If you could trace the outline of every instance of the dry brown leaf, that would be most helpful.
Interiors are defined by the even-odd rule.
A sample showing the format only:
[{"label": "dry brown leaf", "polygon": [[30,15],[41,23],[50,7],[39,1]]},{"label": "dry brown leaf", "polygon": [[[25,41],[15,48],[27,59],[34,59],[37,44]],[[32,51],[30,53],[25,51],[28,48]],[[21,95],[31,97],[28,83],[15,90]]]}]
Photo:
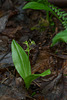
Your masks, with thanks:
[{"label": "dry brown leaf", "polygon": [[15,99],[9,96],[2,96],[1,98],[0,96],[0,100],[20,100],[16,98],[17,99]]},{"label": "dry brown leaf", "polygon": [[3,32],[2,34],[7,35],[9,37],[13,38],[15,36],[16,32],[21,30],[23,28],[20,26],[15,27],[17,28],[6,28]]},{"label": "dry brown leaf", "polygon": [[40,72],[44,72],[43,71],[50,68],[52,64],[53,60],[51,56],[48,52],[44,50],[45,51],[41,51],[37,59],[36,63],[33,67],[32,69],[32,73]]}]

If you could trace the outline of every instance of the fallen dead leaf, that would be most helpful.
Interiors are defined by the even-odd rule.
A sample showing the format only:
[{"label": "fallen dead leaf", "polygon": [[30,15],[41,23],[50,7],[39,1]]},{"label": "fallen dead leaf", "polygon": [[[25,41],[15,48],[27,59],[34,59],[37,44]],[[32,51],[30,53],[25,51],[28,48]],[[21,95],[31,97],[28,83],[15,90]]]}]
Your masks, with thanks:
[{"label": "fallen dead leaf", "polygon": [[2,10],[0,10],[0,19],[3,15],[4,17],[5,12]]},{"label": "fallen dead leaf", "polygon": [[64,70],[63,69],[63,74],[67,74],[67,60],[64,60],[62,67]]},{"label": "fallen dead leaf", "polygon": [[6,24],[8,20],[8,16],[10,16],[8,14],[0,18],[0,32],[2,32],[5,28]]},{"label": "fallen dead leaf", "polygon": [[52,57],[48,52],[44,50],[45,51],[40,51],[40,53],[37,59],[36,63],[32,68],[32,73],[40,72],[41,73],[45,70],[51,68],[53,66],[51,66],[53,62],[53,58]]},{"label": "fallen dead leaf", "polygon": [[9,96],[2,96],[1,98],[0,96],[0,100],[20,100],[16,98],[16,99]]},{"label": "fallen dead leaf", "polygon": [[5,11],[12,9],[13,8],[13,4],[11,0],[5,0],[5,1],[2,6],[2,9],[7,10]]},{"label": "fallen dead leaf", "polygon": [[17,28],[7,28],[1,33],[8,36],[9,37],[13,38],[15,36],[16,32],[22,29],[22,27],[20,26],[15,27]]}]

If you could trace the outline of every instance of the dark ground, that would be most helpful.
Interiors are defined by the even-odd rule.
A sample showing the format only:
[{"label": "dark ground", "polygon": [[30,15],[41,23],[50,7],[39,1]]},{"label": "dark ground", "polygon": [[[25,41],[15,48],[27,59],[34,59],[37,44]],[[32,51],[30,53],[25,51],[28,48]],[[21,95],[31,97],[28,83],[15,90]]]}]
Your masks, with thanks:
[{"label": "dark ground", "polygon": [[[67,74],[67,44],[60,42],[62,43],[57,43],[54,47],[50,47],[52,40],[52,39],[56,33],[57,34],[59,31],[63,30],[63,27],[59,21],[53,16],[52,18],[54,22],[54,26],[49,26],[49,24],[45,19],[45,15],[46,15],[44,11],[28,10],[22,10],[22,8],[26,2],[25,1],[25,0],[5,0],[0,0],[0,40],[0,100],[67,100],[67,76],[63,76],[66,74]],[[26,46],[22,43],[25,41],[30,39],[35,41],[36,44],[33,48],[30,53],[30,58],[32,69],[32,73],[41,73],[45,71],[46,69],[50,69],[52,73],[48,76],[41,78],[43,77],[40,77],[32,82],[31,86],[30,86],[29,90],[26,90],[24,83],[22,79],[18,74],[16,71],[12,61],[11,52],[11,45],[12,39],[15,39],[25,50]],[[66,8],[65,10],[67,10]]]}]

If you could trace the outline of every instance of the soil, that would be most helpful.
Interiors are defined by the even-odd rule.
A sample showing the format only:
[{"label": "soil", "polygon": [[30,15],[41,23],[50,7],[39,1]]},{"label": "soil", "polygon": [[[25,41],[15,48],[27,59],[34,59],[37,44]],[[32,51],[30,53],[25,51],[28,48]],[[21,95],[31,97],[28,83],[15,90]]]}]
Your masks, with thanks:
[{"label": "soil", "polygon": [[[21,8],[25,5],[26,1],[24,0],[8,0],[2,1],[0,0],[0,100],[67,100],[67,59],[67,44],[62,42],[57,43],[55,46],[51,47],[52,39],[57,33],[64,29],[62,25],[59,21],[55,16],[52,16],[52,22],[54,22],[54,25],[52,26],[51,27],[46,19],[46,15],[45,11],[31,10],[30,9],[24,10]],[[41,73],[48,69],[52,70],[51,71],[51,74],[45,77],[40,77],[33,81],[31,84],[30,88],[27,90],[25,87],[24,81],[23,80],[17,72],[15,68],[12,60],[11,47],[11,43],[14,38],[21,46],[22,46],[25,51],[26,47],[23,43],[25,41],[29,41],[30,39],[34,41],[35,41],[36,44],[31,47],[33,47],[30,53],[30,60],[31,64],[32,74]],[[64,9],[67,10],[67,8]],[[41,25],[42,23],[42,27]],[[50,14],[51,16],[51,13]]]}]

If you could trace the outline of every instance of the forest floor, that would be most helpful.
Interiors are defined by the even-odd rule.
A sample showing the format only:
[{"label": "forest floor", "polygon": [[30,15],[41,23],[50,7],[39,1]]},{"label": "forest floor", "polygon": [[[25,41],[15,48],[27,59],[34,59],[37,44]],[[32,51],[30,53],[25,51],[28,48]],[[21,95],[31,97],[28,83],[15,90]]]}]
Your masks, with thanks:
[{"label": "forest floor", "polygon": [[[63,27],[61,23],[53,16],[54,25],[50,27],[45,17],[46,16],[45,11],[32,10],[28,9],[29,10],[23,10],[22,8],[26,2],[23,0],[16,0],[13,2],[10,0],[9,1],[11,2],[6,2],[7,0],[3,3],[3,5],[0,11],[0,100],[67,100],[67,76],[64,75],[67,74],[67,44],[62,42],[56,44],[55,46],[51,47],[52,39],[56,34],[62,30],[63,30]],[[33,47],[30,53],[30,58],[32,73],[41,73],[48,69],[52,70],[51,71],[51,74],[45,77],[40,77],[33,81],[29,89],[27,90],[25,87],[23,79],[21,78],[15,69],[12,59],[11,50],[11,43],[14,38],[25,50],[26,48],[26,46],[22,43],[31,39],[31,40],[35,41],[36,44],[31,47]],[[45,24],[45,25],[42,24],[46,23]]]}]

